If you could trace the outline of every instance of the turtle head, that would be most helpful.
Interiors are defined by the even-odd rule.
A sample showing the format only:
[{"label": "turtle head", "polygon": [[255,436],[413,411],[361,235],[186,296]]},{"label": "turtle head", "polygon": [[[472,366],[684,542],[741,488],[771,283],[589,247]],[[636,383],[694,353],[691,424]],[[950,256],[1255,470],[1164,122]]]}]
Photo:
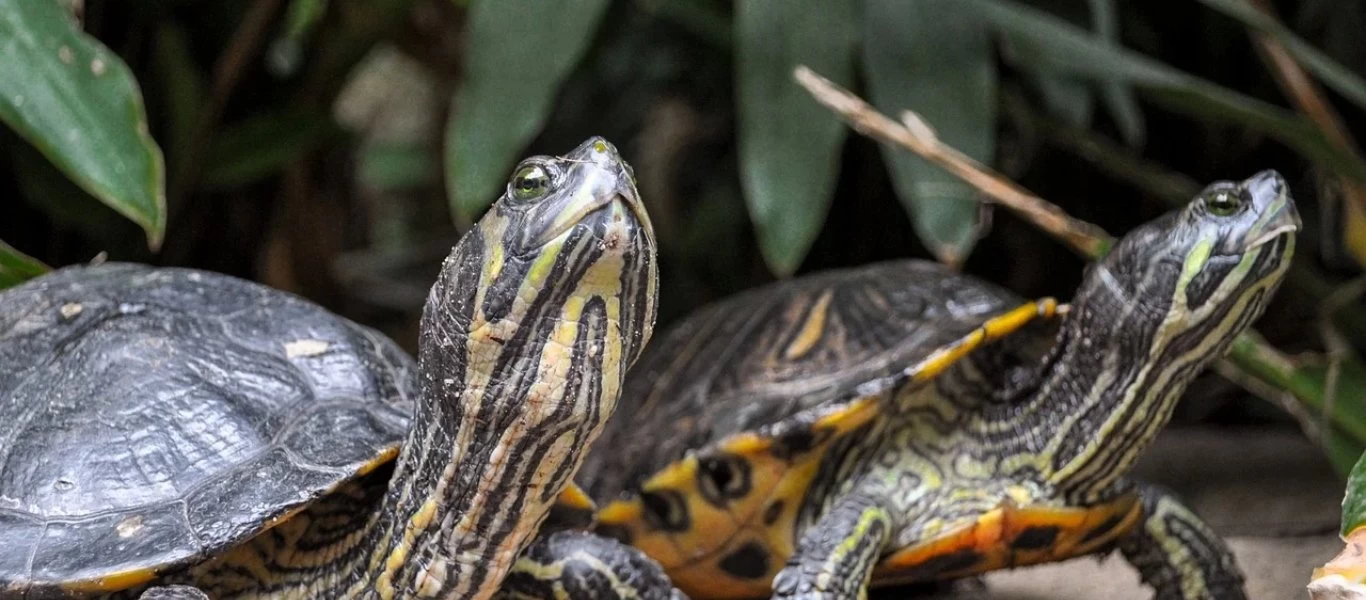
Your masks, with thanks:
[{"label": "turtle head", "polygon": [[[459,275],[446,284],[445,305],[465,296],[477,304],[469,316],[473,327],[486,326],[504,333],[495,337],[509,339],[515,330],[534,330],[527,343],[538,344],[540,328],[553,328],[568,336],[576,327],[563,327],[567,323],[579,323],[606,337],[605,360],[620,362],[621,372],[635,359],[651,334],[655,319],[657,287],[656,244],[653,229],[636,187],[633,171],[610,142],[594,136],[564,156],[535,156],[524,159],[513,170],[502,195],[449,256],[443,273]],[[575,340],[552,337],[546,341],[571,346]],[[618,365],[608,364],[603,367],[614,374]],[[478,274],[460,272],[478,269]]]},{"label": "turtle head", "polygon": [[1218,337],[1225,344],[1259,317],[1290,263],[1300,219],[1283,177],[1272,171],[1263,171],[1242,182],[1215,182],[1186,205],[1132,231],[1090,270],[1075,303],[1081,308],[1093,303],[1108,312],[1103,316],[1111,322],[1121,314],[1133,317],[1120,320],[1124,325],[1148,332],[1157,341],[1178,341],[1192,349],[1210,347],[1192,338]]},{"label": "turtle head", "polygon": [[1214,182],[1186,205],[1130,232],[1106,256],[1090,267],[1067,316],[1051,373],[1057,380],[1041,388],[1069,392],[1040,398],[1056,408],[1047,414],[1075,413],[1083,416],[1056,429],[1051,482],[1084,497],[1107,493],[1167,421],[1188,383],[1209,364],[1224,354],[1233,340],[1261,315],[1289,266],[1300,220],[1283,178],[1267,170],[1241,182]]},{"label": "turtle head", "polygon": [[[419,340],[420,397],[413,425],[392,480],[422,489],[390,491],[388,510],[405,536],[419,535],[413,547],[450,549],[459,556],[440,555],[433,563],[443,575],[431,595],[471,597],[490,594],[533,535],[614,412],[626,372],[652,334],[657,306],[657,271],[654,234],[629,167],[608,141],[593,137],[563,157],[535,156],[516,165],[502,196],[450,252],[425,306]],[[427,524],[415,534],[402,529],[407,522]]]},{"label": "turtle head", "polygon": [[564,425],[589,420],[605,421],[612,413],[622,378],[650,337],[655,322],[658,281],[654,232],[636,187],[633,172],[611,143],[594,136],[564,156],[534,156],[521,161],[514,169],[502,196],[454,248],[428,301],[422,335],[448,327],[463,340],[464,355],[449,355],[445,349],[432,347],[427,355],[435,362],[448,359],[466,375],[451,384],[467,392],[473,385],[536,383],[522,393],[545,392],[532,399],[514,394],[499,396],[509,415],[524,411],[527,400],[548,400],[567,411],[558,415]]}]

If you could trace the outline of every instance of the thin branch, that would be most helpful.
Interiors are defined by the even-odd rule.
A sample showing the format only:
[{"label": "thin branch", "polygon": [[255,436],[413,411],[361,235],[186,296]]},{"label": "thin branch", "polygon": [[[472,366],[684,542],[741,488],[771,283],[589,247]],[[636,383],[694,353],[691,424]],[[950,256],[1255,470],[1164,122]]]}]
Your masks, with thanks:
[{"label": "thin branch", "polygon": [[879,112],[859,97],[817,74],[805,66],[797,66],[793,76],[817,101],[831,109],[859,132],[885,142],[904,147],[946,170],[978,189],[992,201],[1016,212],[1077,252],[1091,258],[1101,256],[1113,241],[1113,237],[1094,225],[1071,217],[1059,208],[1030,193],[1014,182],[940,141],[934,132],[918,115],[908,112],[903,115],[908,121],[906,125],[898,123]]}]

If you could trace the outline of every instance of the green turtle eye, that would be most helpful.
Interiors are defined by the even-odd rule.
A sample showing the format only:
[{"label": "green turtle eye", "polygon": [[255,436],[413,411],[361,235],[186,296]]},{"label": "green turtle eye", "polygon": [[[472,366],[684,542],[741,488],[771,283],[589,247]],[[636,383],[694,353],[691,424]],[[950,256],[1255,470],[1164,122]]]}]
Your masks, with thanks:
[{"label": "green turtle eye", "polygon": [[518,169],[513,175],[510,186],[513,196],[519,200],[532,200],[543,196],[551,188],[551,176],[547,169],[540,165],[528,165]]},{"label": "green turtle eye", "polygon": [[1207,204],[1210,212],[1214,215],[1219,216],[1229,216],[1234,214],[1241,206],[1242,202],[1240,196],[1236,194],[1225,192],[1219,192],[1210,197]]}]

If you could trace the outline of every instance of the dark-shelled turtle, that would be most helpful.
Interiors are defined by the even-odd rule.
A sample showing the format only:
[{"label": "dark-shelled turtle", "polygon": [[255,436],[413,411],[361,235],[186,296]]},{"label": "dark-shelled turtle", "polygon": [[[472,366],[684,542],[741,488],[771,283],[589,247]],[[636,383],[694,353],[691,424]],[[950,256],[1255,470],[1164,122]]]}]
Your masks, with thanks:
[{"label": "dark-shelled turtle", "polygon": [[[0,597],[35,598],[106,594],[154,598],[229,597],[312,598],[487,598],[495,594],[615,408],[625,372],[650,337],[656,310],[657,273],[653,232],[628,167],[607,141],[594,137],[564,157],[533,157],[520,163],[503,197],[451,251],[425,304],[416,363],[383,336],[294,296],[245,281],[202,271],[121,264],[68,267],[0,293]],[[563,583],[597,585],[619,574],[667,598],[663,574],[639,552],[603,538],[565,531],[548,538],[561,557],[592,555],[593,564],[562,562],[542,566],[596,576]],[[588,589],[587,595],[607,598],[612,590]]]},{"label": "dark-shelled turtle", "polygon": [[1241,575],[1225,545],[1170,493],[1125,478],[1136,458],[1168,420],[1185,387],[1264,311],[1290,262],[1299,219],[1283,179],[1271,171],[1243,181],[1214,183],[1187,205],[1132,231],[1089,268],[1069,308],[1056,318],[1029,320],[1053,313],[1051,300],[1028,302],[997,286],[928,262],[906,260],[811,275],[768,285],[703,308],[657,338],[628,377],[621,410],[579,474],[593,496],[604,502],[596,531],[632,543],[662,564],[678,586],[694,598],[856,598],[872,586],[957,578],[993,570],[1121,549],[1161,599],[1243,599]]}]

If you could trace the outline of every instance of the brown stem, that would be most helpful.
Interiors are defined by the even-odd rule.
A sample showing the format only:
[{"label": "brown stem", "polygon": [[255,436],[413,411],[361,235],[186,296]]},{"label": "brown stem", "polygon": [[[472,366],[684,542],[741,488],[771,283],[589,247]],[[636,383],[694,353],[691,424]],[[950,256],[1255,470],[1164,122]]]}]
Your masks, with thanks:
[{"label": "brown stem", "polygon": [[930,127],[915,113],[908,111],[902,115],[907,124],[900,124],[879,112],[862,99],[804,66],[797,66],[793,76],[817,101],[831,109],[859,132],[885,142],[905,147],[977,188],[991,200],[1019,214],[1080,254],[1092,258],[1101,256],[1113,241],[1113,237],[1094,225],[1071,217],[1056,206],[1028,192],[1014,182],[940,141]]}]

